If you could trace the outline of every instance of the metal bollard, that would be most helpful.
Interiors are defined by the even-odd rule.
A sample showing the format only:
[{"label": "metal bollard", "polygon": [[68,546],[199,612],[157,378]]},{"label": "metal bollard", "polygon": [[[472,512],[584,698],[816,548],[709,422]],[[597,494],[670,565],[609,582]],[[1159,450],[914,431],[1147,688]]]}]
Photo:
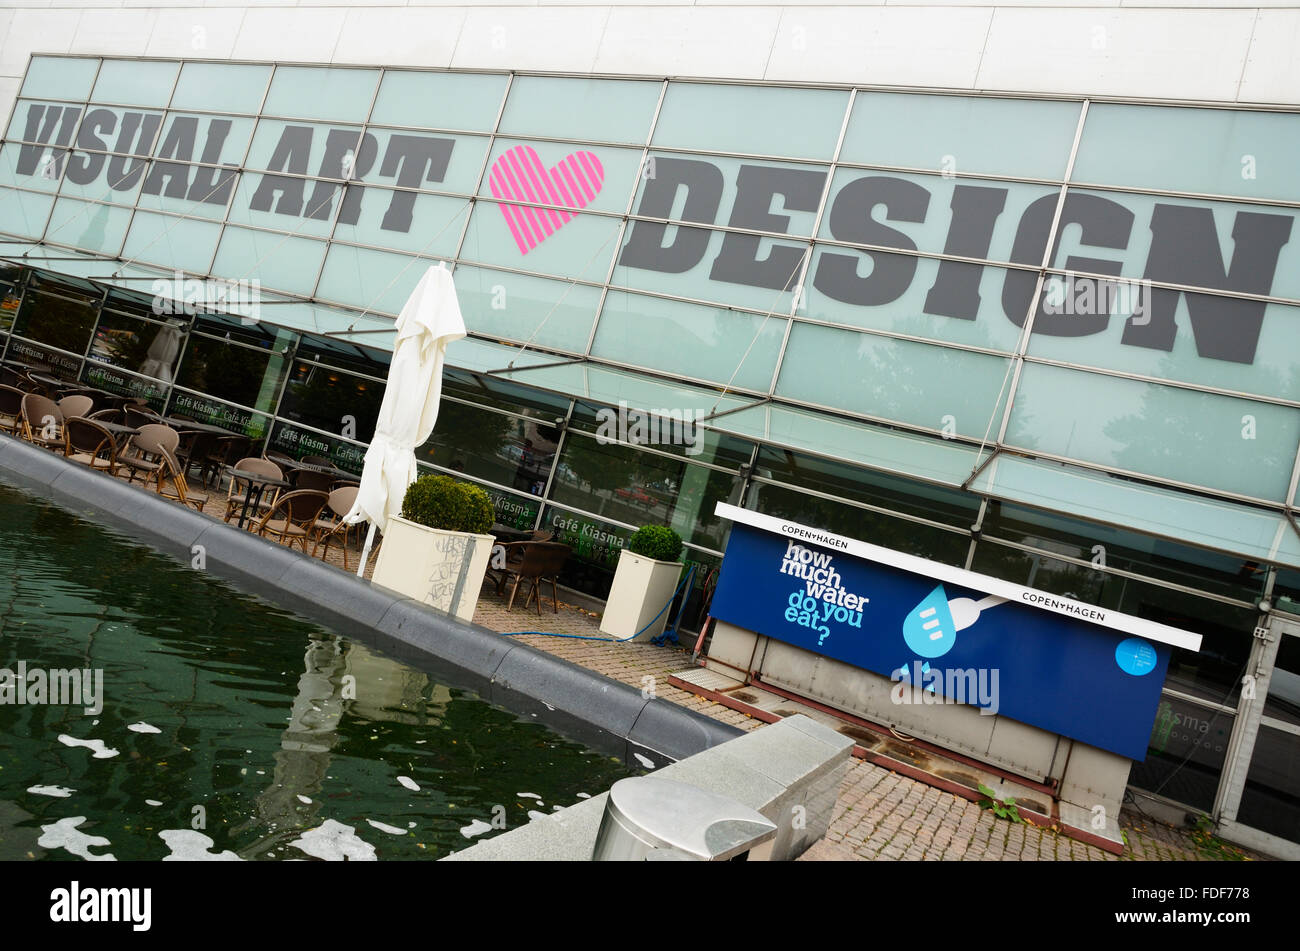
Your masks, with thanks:
[{"label": "metal bollard", "polygon": [[727,797],[684,784],[654,777],[638,777],[621,780],[611,787],[593,853],[594,861],[660,860],[728,861],[765,858],[771,847],[750,851],[773,841],[778,828],[758,812]]}]

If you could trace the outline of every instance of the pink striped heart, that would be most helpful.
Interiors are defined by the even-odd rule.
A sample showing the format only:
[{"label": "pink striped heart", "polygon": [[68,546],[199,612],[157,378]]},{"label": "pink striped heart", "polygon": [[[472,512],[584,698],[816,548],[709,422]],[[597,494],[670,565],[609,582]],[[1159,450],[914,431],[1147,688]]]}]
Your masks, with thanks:
[{"label": "pink striped heart", "polygon": [[570,220],[574,213],[562,209],[580,210],[592,201],[601,190],[604,174],[603,167],[597,156],[588,151],[573,152],[547,171],[532,146],[522,145],[505,152],[494,162],[490,174],[490,191],[494,198],[554,206],[550,208],[529,207],[524,205],[502,204],[498,205],[522,256],[526,254]]}]

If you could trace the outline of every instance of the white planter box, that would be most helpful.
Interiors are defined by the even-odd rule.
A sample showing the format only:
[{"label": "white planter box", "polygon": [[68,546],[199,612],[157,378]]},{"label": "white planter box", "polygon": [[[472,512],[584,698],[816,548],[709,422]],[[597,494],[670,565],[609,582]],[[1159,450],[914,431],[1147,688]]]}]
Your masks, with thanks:
[{"label": "white planter box", "polygon": [[[622,638],[629,638],[648,624],[663,608],[673,594],[684,566],[681,562],[670,562],[651,559],[622,550],[600,628],[601,632]],[[636,637],[636,641],[648,641],[662,633],[669,619],[670,612],[665,610],[644,633]]]},{"label": "white planter box", "polygon": [[400,517],[392,517],[387,524],[373,575],[375,583],[445,611],[465,621],[471,621],[496,539],[490,535],[446,531],[429,528]]}]

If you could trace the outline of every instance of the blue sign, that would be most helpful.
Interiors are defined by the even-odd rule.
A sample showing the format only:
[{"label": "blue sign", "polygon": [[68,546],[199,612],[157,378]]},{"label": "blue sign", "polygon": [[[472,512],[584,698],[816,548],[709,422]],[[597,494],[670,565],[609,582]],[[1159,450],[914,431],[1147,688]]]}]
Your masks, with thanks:
[{"label": "blue sign", "polygon": [[894,679],[905,702],[951,701],[980,707],[982,713],[1002,715],[1139,761],[1144,760],[1170,655],[1169,646],[952,584],[805,541],[791,539],[737,522],[731,532],[711,610],[715,618]]}]

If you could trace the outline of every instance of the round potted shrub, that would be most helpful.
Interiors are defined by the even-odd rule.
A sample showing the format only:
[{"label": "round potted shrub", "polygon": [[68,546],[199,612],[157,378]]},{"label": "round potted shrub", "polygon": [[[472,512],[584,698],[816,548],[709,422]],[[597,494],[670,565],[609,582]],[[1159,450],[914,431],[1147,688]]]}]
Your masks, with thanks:
[{"label": "round potted shrub", "polygon": [[641,527],[621,552],[601,625],[601,631],[625,639],[634,637],[638,641],[650,640],[663,632],[669,619],[669,611],[664,609],[677,587],[683,566],[680,559],[683,548],[682,538],[671,528],[651,525]]},{"label": "round potted shrub", "polygon": [[483,488],[443,475],[423,475],[407,488],[400,515],[391,519],[386,527],[373,578],[375,583],[471,621],[496,539],[484,532],[493,524],[495,513],[491,499]]}]

